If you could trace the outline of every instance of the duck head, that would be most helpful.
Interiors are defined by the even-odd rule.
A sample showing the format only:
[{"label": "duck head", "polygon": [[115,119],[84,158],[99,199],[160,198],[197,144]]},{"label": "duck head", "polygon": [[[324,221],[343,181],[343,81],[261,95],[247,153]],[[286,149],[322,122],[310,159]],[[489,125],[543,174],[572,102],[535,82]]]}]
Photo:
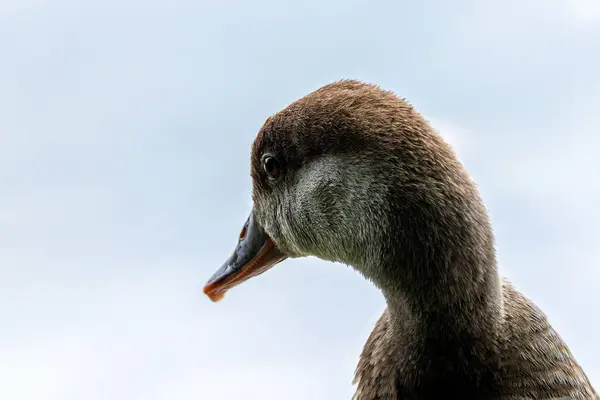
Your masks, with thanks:
[{"label": "duck head", "polygon": [[286,108],[266,120],[252,146],[251,165],[253,208],[240,233],[237,245],[231,256],[206,284],[203,291],[214,301],[220,300],[227,290],[267,270],[288,257],[316,256],[321,259],[351,265],[382,289],[399,280],[407,280],[411,274],[435,275],[431,272],[416,271],[426,265],[438,246],[443,246],[445,241],[468,244],[479,233],[459,228],[467,225],[464,220],[484,211],[480,208],[474,187],[450,148],[409,104],[392,93],[358,81],[340,81],[325,86],[296,101]]}]

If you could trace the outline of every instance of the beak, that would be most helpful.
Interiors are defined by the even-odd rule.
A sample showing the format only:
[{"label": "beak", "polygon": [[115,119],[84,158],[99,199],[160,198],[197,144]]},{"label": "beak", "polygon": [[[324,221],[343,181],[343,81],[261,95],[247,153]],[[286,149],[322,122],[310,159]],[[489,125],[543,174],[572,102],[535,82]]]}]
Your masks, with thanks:
[{"label": "beak", "polygon": [[270,237],[266,234],[264,230],[256,221],[252,212],[246,222],[240,234],[238,243],[233,253],[230,257],[213,275],[205,285],[203,291],[212,301],[216,302],[222,299],[227,291],[233,287],[238,285],[247,280],[264,272],[283,260],[287,258],[276,246]]}]

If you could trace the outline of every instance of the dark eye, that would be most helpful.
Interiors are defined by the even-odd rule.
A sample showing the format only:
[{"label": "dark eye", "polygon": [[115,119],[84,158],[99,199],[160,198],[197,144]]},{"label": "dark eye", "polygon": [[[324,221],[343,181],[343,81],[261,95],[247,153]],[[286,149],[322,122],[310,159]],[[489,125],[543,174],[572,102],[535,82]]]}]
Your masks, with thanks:
[{"label": "dark eye", "polygon": [[272,156],[265,156],[263,159],[263,168],[267,175],[268,175],[269,179],[274,180],[279,176],[280,170],[280,164],[278,160],[274,157]]}]

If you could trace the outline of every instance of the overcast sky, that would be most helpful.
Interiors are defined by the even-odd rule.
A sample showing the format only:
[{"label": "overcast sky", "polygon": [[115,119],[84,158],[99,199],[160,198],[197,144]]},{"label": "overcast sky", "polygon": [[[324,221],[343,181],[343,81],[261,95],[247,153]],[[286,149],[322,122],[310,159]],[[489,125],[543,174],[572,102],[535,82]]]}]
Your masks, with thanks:
[{"label": "overcast sky", "polygon": [[279,1],[3,0],[0,11],[0,398],[10,400],[122,400],[345,399],[355,390],[350,381],[363,344],[385,304],[378,291],[349,268],[312,259],[289,261],[230,292],[222,303],[212,304],[201,292],[202,285],[230,253],[251,206],[249,167],[250,145],[265,118],[297,98],[335,79],[354,78],[376,83],[409,99],[457,149],[461,158],[479,184],[495,227],[501,272],[544,309],[596,386],[600,387],[599,293],[600,273],[600,178],[600,4],[597,0],[413,1]]}]

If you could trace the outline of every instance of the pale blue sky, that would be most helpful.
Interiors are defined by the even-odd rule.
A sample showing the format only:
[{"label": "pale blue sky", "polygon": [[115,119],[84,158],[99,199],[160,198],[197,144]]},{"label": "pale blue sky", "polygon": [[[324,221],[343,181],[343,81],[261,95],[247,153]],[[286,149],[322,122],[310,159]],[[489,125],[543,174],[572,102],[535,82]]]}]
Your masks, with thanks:
[{"label": "pale blue sky", "polygon": [[357,1],[299,2],[270,1],[4,0],[0,10],[0,398],[14,400],[122,400],[342,399],[351,397],[353,371],[365,339],[385,305],[377,290],[349,268],[312,259],[289,261],[230,292],[217,306],[200,293],[203,283],[230,253],[250,206],[249,146],[266,117],[313,89],[342,77],[372,81],[409,99],[447,137],[478,182],[494,221],[501,271],[545,310],[597,387],[600,383],[599,261],[600,135],[600,3],[596,0],[549,0],[378,2]]}]

